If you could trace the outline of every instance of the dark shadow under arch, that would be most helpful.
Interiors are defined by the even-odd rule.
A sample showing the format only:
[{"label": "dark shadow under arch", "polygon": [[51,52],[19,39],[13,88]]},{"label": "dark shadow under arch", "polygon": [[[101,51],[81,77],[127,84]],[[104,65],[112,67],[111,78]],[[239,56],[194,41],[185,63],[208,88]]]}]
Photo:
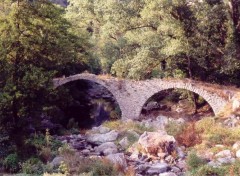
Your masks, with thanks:
[{"label": "dark shadow under arch", "polygon": [[[197,94],[191,91],[185,89],[177,88],[170,88],[168,89],[162,90],[156,93],[149,98],[148,99],[144,104],[141,111],[140,118],[154,118],[154,116],[163,115],[176,118],[183,117],[189,118],[189,120],[197,120],[203,117],[204,116],[210,116],[214,115],[213,109],[210,105],[204,98]],[[197,112],[195,115],[193,103],[188,100],[189,96],[194,96],[197,100],[196,104],[197,106]]]},{"label": "dark shadow under arch", "polygon": [[79,80],[73,81],[66,83],[56,88],[60,91],[65,92],[64,95],[70,97],[65,97],[62,99],[67,99],[67,102],[65,104],[64,102],[60,103],[60,108],[63,113],[64,117],[62,122],[66,127],[70,119],[74,119],[74,122],[77,123],[80,128],[90,128],[93,126],[98,126],[102,123],[107,120],[121,118],[121,111],[117,102],[115,98],[109,90],[102,85],[98,83],[87,80],[81,79]]}]

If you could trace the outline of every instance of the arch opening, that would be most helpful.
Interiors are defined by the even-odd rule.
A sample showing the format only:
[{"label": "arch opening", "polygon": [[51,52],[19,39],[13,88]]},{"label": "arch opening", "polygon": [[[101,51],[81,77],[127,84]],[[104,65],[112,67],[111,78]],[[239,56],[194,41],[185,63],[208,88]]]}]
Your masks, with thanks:
[{"label": "arch opening", "polygon": [[195,121],[207,116],[213,116],[214,114],[213,110],[211,106],[204,98],[197,94],[191,91],[185,89],[177,88],[171,88],[163,90],[162,90],[158,92],[153,95],[146,101],[142,107],[140,114],[140,119],[143,119],[156,118],[159,116],[166,116],[172,118],[183,118],[188,121]]},{"label": "arch opening", "polygon": [[60,120],[62,125],[67,128],[73,128],[87,129],[92,127],[101,125],[104,122],[108,120],[113,120],[121,118],[121,110],[117,101],[114,96],[107,88],[100,84],[93,81],[81,79],[80,80],[76,80],[68,82],[56,88],[61,91],[63,95],[61,102],[58,103],[58,108],[62,115]]}]

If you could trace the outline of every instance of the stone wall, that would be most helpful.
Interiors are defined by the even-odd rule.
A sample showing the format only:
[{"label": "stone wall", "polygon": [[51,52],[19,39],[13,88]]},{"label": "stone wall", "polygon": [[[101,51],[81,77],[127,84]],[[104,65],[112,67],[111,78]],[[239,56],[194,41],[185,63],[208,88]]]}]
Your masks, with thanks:
[{"label": "stone wall", "polygon": [[210,89],[211,85],[210,84],[204,85],[203,83],[189,80],[172,80],[154,79],[142,81],[127,80],[119,79],[112,77],[102,76],[98,76],[93,74],[85,73],[74,75],[69,77],[57,78],[53,80],[55,88],[56,87],[60,86],[72,81],[79,80],[87,80],[95,82],[105,87],[112,93],[116,100],[122,112],[122,119],[138,119],[140,115],[142,108],[148,99],[158,92],[168,89],[176,88],[185,89],[193,92],[203,97],[209,104],[212,108],[216,115],[225,105],[229,101],[227,97],[226,92],[231,92],[233,95],[235,90],[228,91],[224,88],[214,85],[212,85],[213,89]]}]

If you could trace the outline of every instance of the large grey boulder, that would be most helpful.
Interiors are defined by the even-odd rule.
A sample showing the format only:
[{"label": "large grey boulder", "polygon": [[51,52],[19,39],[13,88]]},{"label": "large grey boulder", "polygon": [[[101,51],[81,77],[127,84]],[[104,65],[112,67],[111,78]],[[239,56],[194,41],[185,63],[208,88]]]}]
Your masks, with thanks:
[{"label": "large grey boulder", "polygon": [[163,156],[164,152],[166,154],[171,154],[175,149],[176,151],[176,141],[173,136],[168,135],[165,131],[160,131],[156,132],[144,132],[140,137],[138,141],[138,143],[142,151],[140,151],[144,154],[148,155],[149,157],[154,156],[154,157]]},{"label": "large grey boulder", "polygon": [[105,134],[88,134],[87,137],[87,141],[91,143],[97,144],[99,145],[107,142],[111,142],[116,140],[118,136],[118,132],[114,130],[111,131]]},{"label": "large grey boulder", "polygon": [[118,166],[122,166],[120,167],[126,168],[127,166],[127,164],[125,156],[123,153],[117,153],[115,154],[111,154],[107,156],[106,155],[106,159],[107,159],[115,165]]}]

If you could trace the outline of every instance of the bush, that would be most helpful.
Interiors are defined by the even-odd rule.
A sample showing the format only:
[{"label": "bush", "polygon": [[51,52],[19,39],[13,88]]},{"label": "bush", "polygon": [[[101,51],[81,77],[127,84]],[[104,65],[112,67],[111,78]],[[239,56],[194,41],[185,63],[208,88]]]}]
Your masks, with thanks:
[{"label": "bush", "polygon": [[70,118],[67,125],[67,129],[74,129],[72,128],[77,129],[79,128],[78,123],[79,122],[76,122],[74,118]]},{"label": "bush", "polygon": [[39,174],[37,175],[43,174],[44,170],[44,164],[37,158],[31,158],[29,159],[23,163],[21,164],[22,172],[26,174]]},{"label": "bush", "polygon": [[178,124],[177,122],[173,121],[169,121],[167,125],[166,124],[165,129],[168,135],[171,135],[175,137],[183,131],[184,125],[182,124]]},{"label": "bush", "polygon": [[233,128],[229,128],[225,127],[218,123],[217,124],[213,118],[206,118],[201,120],[196,123],[196,127],[197,131],[201,131],[203,140],[208,141],[208,143],[211,145],[208,147],[214,146],[218,144],[221,144],[227,146],[232,146],[235,142],[240,140],[240,129]]},{"label": "bush", "polygon": [[205,162],[203,159],[198,156],[197,156],[195,152],[191,152],[188,156],[186,162],[187,160],[187,165],[189,170],[192,171],[198,170],[197,169],[205,164],[206,164],[206,160]]},{"label": "bush", "polygon": [[223,167],[225,166],[215,168],[207,165],[202,165],[204,166],[199,167],[197,171],[191,174],[194,176],[226,176],[226,168],[228,167]]},{"label": "bush", "polygon": [[39,134],[32,136],[24,142],[27,144],[29,148],[34,148],[35,153],[33,154],[37,153],[38,156],[45,162],[49,161],[50,160],[55,156],[58,154],[58,148],[62,146],[62,145],[61,141],[54,139],[49,133],[49,131],[47,131],[46,134],[47,135]]},{"label": "bush", "polygon": [[79,164],[78,172],[79,174],[83,173],[87,173],[91,172],[92,174],[92,176],[103,176],[107,175],[110,176],[114,176],[118,175],[117,167],[116,169],[113,164],[106,160],[96,159],[85,159],[87,158],[83,159],[80,165]]},{"label": "bush", "polygon": [[4,159],[3,164],[5,169],[10,172],[16,172],[20,169],[19,162],[20,161],[18,155],[15,153],[11,153],[13,154],[10,154]]},{"label": "bush", "polygon": [[196,145],[196,144],[200,144],[202,141],[201,136],[201,132],[196,130],[195,125],[195,123],[189,123],[187,124],[186,124],[184,129],[183,129],[180,134],[179,132],[176,136],[176,139],[180,145],[184,145],[186,147],[192,147]]}]

